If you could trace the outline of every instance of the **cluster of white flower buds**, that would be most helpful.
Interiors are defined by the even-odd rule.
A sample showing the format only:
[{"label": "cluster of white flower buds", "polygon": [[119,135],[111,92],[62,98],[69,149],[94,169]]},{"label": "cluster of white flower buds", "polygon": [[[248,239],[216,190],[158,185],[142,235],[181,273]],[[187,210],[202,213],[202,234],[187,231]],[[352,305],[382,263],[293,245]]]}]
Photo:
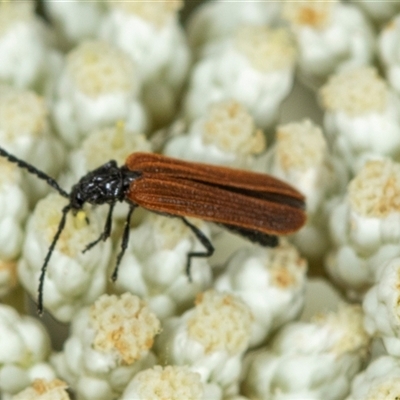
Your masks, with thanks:
[{"label": "cluster of white flower buds", "polygon": [[[44,173],[40,177],[0,156],[0,400],[168,400],[400,400],[400,51],[400,0],[385,2],[362,0],[253,1],[199,0],[197,8],[188,0],[126,1],[0,0],[0,147]],[[254,231],[216,220],[214,225],[189,215],[173,219],[167,212],[154,213],[138,208],[130,219],[129,195],[114,206],[73,208],[65,217],[61,232],[62,211],[72,206],[61,192],[69,193],[82,177],[113,159],[121,167],[133,152],[160,154],[195,163],[210,164],[268,174],[292,186],[305,197],[307,220],[299,231],[279,238],[276,247],[263,246]],[[39,281],[46,315],[38,320],[27,314],[35,312]],[[271,191],[266,201],[280,209],[280,193]],[[122,248],[117,281],[109,281]],[[212,257],[202,257],[209,240],[215,249]],[[54,193],[48,180],[59,183],[60,193]],[[282,221],[293,217],[282,211]]]}]

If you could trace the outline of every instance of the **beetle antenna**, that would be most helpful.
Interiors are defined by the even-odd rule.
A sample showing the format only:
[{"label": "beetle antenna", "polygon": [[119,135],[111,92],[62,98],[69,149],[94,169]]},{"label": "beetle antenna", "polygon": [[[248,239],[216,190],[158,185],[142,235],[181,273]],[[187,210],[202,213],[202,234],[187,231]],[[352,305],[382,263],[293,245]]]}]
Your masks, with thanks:
[{"label": "beetle antenna", "polygon": [[67,215],[71,208],[70,203],[62,209],[62,217],[59,224],[57,231],[49,248],[43,264],[41,270],[39,279],[38,294],[38,314],[41,315],[43,314],[43,292],[44,280],[48,264],[57,242],[65,226],[66,220]]},{"label": "beetle antenna", "polygon": [[69,194],[61,188],[55,180],[42,171],[38,170],[37,168],[30,164],[22,160],[7,152],[7,151],[0,147],[0,155],[6,158],[7,160],[16,164],[21,168],[25,169],[30,173],[34,175],[47,182],[48,185],[55,189],[58,193],[64,197],[69,198]]}]

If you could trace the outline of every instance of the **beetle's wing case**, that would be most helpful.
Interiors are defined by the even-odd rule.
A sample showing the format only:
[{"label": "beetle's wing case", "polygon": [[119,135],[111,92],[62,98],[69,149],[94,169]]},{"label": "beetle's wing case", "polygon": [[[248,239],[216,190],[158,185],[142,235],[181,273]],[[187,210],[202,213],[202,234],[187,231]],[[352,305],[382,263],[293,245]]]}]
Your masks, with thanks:
[{"label": "beetle's wing case", "polygon": [[127,197],[133,202],[149,210],[178,216],[195,217],[214,222],[255,230],[272,235],[281,235],[296,231],[304,224],[305,218],[303,196],[290,186],[272,177],[266,175],[201,164],[184,162],[157,155],[136,153],[128,158],[127,163],[129,169],[141,171],[141,176],[132,182]]},{"label": "beetle's wing case", "polygon": [[167,176],[171,179],[202,182],[212,186],[217,186],[235,189],[239,189],[239,192],[250,191],[256,196],[262,198],[264,193],[269,199],[274,194],[278,194],[281,200],[284,197],[291,198],[294,202],[298,199],[297,208],[305,208],[304,196],[290,185],[267,174],[259,173],[200,163],[188,162],[152,153],[139,153],[133,153],[126,159],[126,166],[133,171],[140,171],[145,178],[148,175],[153,177],[160,173]]}]

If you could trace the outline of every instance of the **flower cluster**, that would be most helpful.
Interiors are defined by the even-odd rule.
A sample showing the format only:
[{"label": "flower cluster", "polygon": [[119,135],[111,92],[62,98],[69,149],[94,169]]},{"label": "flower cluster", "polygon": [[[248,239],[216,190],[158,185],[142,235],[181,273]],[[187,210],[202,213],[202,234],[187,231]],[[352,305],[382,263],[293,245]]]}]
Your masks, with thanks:
[{"label": "flower cluster", "polygon": [[[400,36],[400,0],[377,2],[364,0],[244,1],[209,0],[192,9],[188,0],[128,1],[101,0],[81,1],[34,0],[0,1],[0,400],[81,400],[371,400],[400,398],[400,56],[397,48]],[[185,189],[194,202],[181,200],[181,173],[172,184],[155,163],[153,176],[144,189],[152,213],[131,203],[143,170],[133,172],[127,158],[137,151],[146,159],[151,152],[186,161],[194,172],[200,163],[231,168],[237,176],[259,176],[236,171],[241,169],[269,175],[288,184],[304,196],[307,221],[296,233],[275,237],[295,220],[301,201],[269,177],[270,186],[261,191],[255,182],[236,187],[225,181],[211,182],[208,189],[233,195],[209,201],[205,190],[199,197],[198,180]],[[106,173],[101,183],[121,201],[107,200],[105,205],[76,207],[66,198],[82,177],[104,165],[118,165],[117,173],[137,179],[115,188]],[[217,209],[242,218],[234,199],[243,196],[241,207],[252,212],[248,197],[269,207],[253,224],[272,227],[264,236],[245,222],[240,227],[214,217]],[[168,187],[168,207],[151,208],[162,201],[152,187]],[[102,185],[86,185],[84,195],[105,199]],[[217,224],[197,219],[192,204],[207,204],[201,211]],[[46,312],[41,320],[25,314],[34,313],[39,298]],[[205,165],[204,171],[226,171]],[[4,150],[21,160],[4,157]],[[184,208],[181,214],[167,212]]]}]

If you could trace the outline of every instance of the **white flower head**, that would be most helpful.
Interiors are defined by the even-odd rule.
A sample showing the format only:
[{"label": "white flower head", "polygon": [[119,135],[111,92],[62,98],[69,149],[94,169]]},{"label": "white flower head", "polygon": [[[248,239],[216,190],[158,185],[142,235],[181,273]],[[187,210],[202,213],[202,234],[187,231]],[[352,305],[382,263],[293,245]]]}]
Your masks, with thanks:
[{"label": "white flower head", "polygon": [[292,87],[296,50],[290,34],[282,28],[275,29],[253,26],[241,26],[234,36],[228,39],[207,57],[200,59],[194,67],[185,103],[185,113],[187,118],[191,120],[205,115],[210,105],[219,101],[234,99],[246,107],[255,120],[255,124],[261,128],[269,128],[275,122],[280,105]]},{"label": "white flower head", "polygon": [[0,336],[2,339],[0,342],[0,389],[2,394],[15,394],[27,387],[37,378],[50,379],[54,379],[55,375],[54,371],[46,361],[50,351],[50,340],[48,334],[38,320],[28,316],[20,316],[14,308],[0,303]]},{"label": "white flower head", "polygon": [[266,144],[266,139],[261,129],[257,129],[250,113],[241,104],[234,100],[226,100],[211,106],[208,113],[204,116],[199,118],[192,123],[188,134],[175,137],[168,143],[164,151],[165,154],[175,157],[187,159],[192,161],[207,162],[223,165],[238,167],[248,167],[252,164],[254,156],[264,151]]},{"label": "white flower head", "polygon": [[390,356],[381,356],[370,363],[367,368],[356,376],[352,383],[351,394],[346,400],[376,400],[395,399],[400,396],[400,364],[398,359]]},{"label": "white flower head", "polygon": [[46,15],[48,16],[55,31],[57,40],[59,44],[63,49],[67,49],[75,45],[84,40],[94,38],[98,31],[104,12],[102,1],[98,0],[87,2],[70,1],[46,0],[43,3]]},{"label": "white flower head", "polygon": [[150,399],[154,400],[173,399],[198,400],[206,400],[204,386],[200,379],[200,374],[190,371],[189,367],[175,366],[168,366],[164,367],[158,366],[140,372],[134,377],[125,390],[120,400],[129,400],[133,399],[144,400]]},{"label": "white flower head", "polygon": [[208,51],[208,47],[212,47],[216,43],[233,35],[238,28],[243,25],[266,26],[270,26],[277,21],[281,6],[281,2],[229,2],[222,0],[215,0],[217,1],[203,3],[192,12],[187,22],[186,27],[189,42],[194,51],[202,55]]},{"label": "white flower head", "polygon": [[[185,224],[178,218],[173,218],[150,213],[145,216],[142,223],[137,227],[131,230],[130,234],[131,240],[120,266],[116,286],[120,290],[129,291],[146,299],[153,310],[160,318],[164,318],[175,315],[179,312],[191,306],[196,295],[210,286],[212,277],[210,266],[205,258],[192,259],[190,273],[191,281],[187,275],[186,268],[189,252],[195,252],[204,251],[204,247]],[[204,234],[209,235],[206,224],[196,220],[190,219],[191,223],[201,229]]]},{"label": "white flower head", "polygon": [[398,257],[382,263],[378,275],[379,279],[373,287],[367,292],[363,301],[363,306],[365,314],[365,326],[370,335],[377,337],[381,337],[386,349],[389,354],[398,357],[400,354],[400,323],[399,312],[400,294],[398,289],[400,284],[400,258]]},{"label": "white flower head", "polygon": [[[397,45],[400,32],[400,17],[396,15],[381,31],[378,40],[378,48],[380,59],[384,67],[386,77],[391,87],[399,94],[400,92],[400,59],[397,50]],[[395,4],[400,10],[400,2],[391,2],[390,4]]]},{"label": "white flower head", "polygon": [[327,268],[332,277],[350,291],[363,292],[375,281],[377,272],[381,263],[399,255],[398,242],[400,238],[400,165],[390,160],[382,160],[368,161],[348,186],[348,195],[333,208],[330,220],[330,229],[334,247],[327,260]]},{"label": "white flower head", "polygon": [[191,370],[200,373],[203,382],[211,382],[219,386],[226,391],[237,385],[237,381],[241,368],[241,358],[249,343],[253,318],[249,308],[244,302],[234,295],[211,290],[198,295],[196,302],[196,306],[179,317],[172,318],[165,321],[157,345],[158,354],[164,362],[177,365],[187,365]]},{"label": "white flower head", "polygon": [[163,126],[171,120],[176,111],[181,90],[186,78],[189,69],[190,55],[183,30],[178,21],[178,11],[184,3],[180,0],[165,0],[149,2],[138,1],[118,2],[107,0],[109,10],[101,25],[99,36],[126,52],[137,65],[137,73],[143,85],[143,100],[155,126]]},{"label": "white flower head", "polygon": [[363,67],[332,76],[320,92],[322,104],[325,111],[324,126],[330,142],[333,147],[334,153],[343,159],[353,173],[357,172],[366,160],[382,156],[390,156],[397,160],[400,156],[400,102],[398,98],[387,86],[386,82],[378,76],[377,71],[370,67]]},{"label": "white flower head", "polygon": [[28,0],[26,1],[2,1],[0,4],[0,57],[2,61],[0,65],[0,82],[8,83],[19,88],[32,88],[40,91],[44,89],[46,80],[53,64],[51,45],[49,38],[51,36],[44,23],[35,13],[35,5],[34,1]]},{"label": "white flower head", "polygon": [[301,311],[304,304],[304,294],[306,281],[307,263],[299,254],[295,247],[283,240],[277,248],[262,248],[256,247],[248,249],[242,249],[233,254],[230,261],[224,271],[218,278],[215,284],[217,290],[230,292],[240,297],[249,307],[254,317],[250,345],[253,347],[263,342],[275,330],[286,322],[295,318]]},{"label": "white flower head", "polygon": [[71,336],[67,339],[62,352],[53,355],[52,361],[59,375],[74,387],[79,396],[88,399],[112,399],[120,395],[133,376],[140,370],[154,365],[155,359],[150,350],[155,336],[160,331],[160,322],[144,302],[135,296],[126,293],[121,296],[109,295],[103,295],[90,307],[82,309],[73,319]]},{"label": "white flower head", "polygon": [[103,41],[85,41],[68,54],[65,67],[58,83],[58,90],[53,109],[55,123],[60,134],[69,145],[76,146],[94,129],[109,125],[121,120],[125,121],[127,128],[140,132],[145,130],[147,123],[145,113],[137,98],[140,82],[134,64],[124,52]]},{"label": "white flower head", "polygon": [[[65,150],[58,139],[52,135],[48,117],[48,108],[44,100],[44,98],[32,91],[19,89],[4,85],[0,85],[0,142],[3,147],[13,154],[30,163],[39,169],[52,176],[57,176],[64,164]],[[44,182],[40,182],[36,177],[25,174],[23,186],[29,197],[31,207],[40,197],[43,197],[47,193],[48,187]]]},{"label": "white flower head", "polygon": [[76,183],[80,178],[89,172],[111,160],[115,160],[119,166],[124,165],[128,155],[134,152],[151,152],[151,145],[144,135],[132,131],[125,128],[125,124],[121,121],[112,126],[100,128],[93,130],[82,143],[80,147],[72,151],[69,156],[68,163],[68,172],[64,174],[61,180],[65,187],[69,187]]},{"label": "white flower head", "polygon": [[400,4],[399,0],[395,0],[388,2],[372,2],[368,0],[352,0],[352,2],[362,9],[370,19],[378,24],[378,26],[383,24],[387,22],[392,18],[400,12]]},{"label": "white flower head", "polygon": [[[50,259],[44,282],[43,290],[45,307],[58,319],[62,321],[69,321],[81,307],[90,303],[105,291],[107,278],[106,272],[111,256],[111,241],[101,242],[89,251],[82,253],[86,245],[97,239],[104,227],[104,221],[97,212],[89,211],[79,212],[75,217],[71,211],[67,217],[66,224]],[[66,200],[58,195],[52,193],[38,203],[27,225],[23,254],[18,266],[18,272],[22,284],[32,296],[36,296],[39,277],[44,260],[58,227],[61,217],[61,211],[66,204]]]},{"label": "white flower head", "polygon": [[363,327],[363,315],[360,306],[343,305],[337,312],[318,315],[310,322],[293,322],[288,324],[280,330],[274,338],[269,348],[259,350],[249,354],[245,360],[245,369],[243,387],[243,393],[251,398],[267,398],[271,399],[288,398],[320,399],[333,400],[342,399],[349,391],[352,378],[360,370],[367,355],[370,340]]},{"label": "white flower head", "polygon": [[70,397],[67,392],[68,385],[64,382],[58,379],[54,379],[50,381],[43,379],[36,379],[32,384],[32,385],[21,392],[13,396],[11,400],[33,400],[31,399],[40,400],[70,400]]},{"label": "white flower head", "polygon": [[283,18],[288,21],[297,41],[299,50],[299,65],[302,77],[305,81],[313,86],[319,86],[331,73],[350,69],[369,64],[373,58],[374,50],[374,36],[372,28],[363,14],[357,7],[334,0],[328,1],[311,0],[304,2],[285,2],[282,14]]}]

